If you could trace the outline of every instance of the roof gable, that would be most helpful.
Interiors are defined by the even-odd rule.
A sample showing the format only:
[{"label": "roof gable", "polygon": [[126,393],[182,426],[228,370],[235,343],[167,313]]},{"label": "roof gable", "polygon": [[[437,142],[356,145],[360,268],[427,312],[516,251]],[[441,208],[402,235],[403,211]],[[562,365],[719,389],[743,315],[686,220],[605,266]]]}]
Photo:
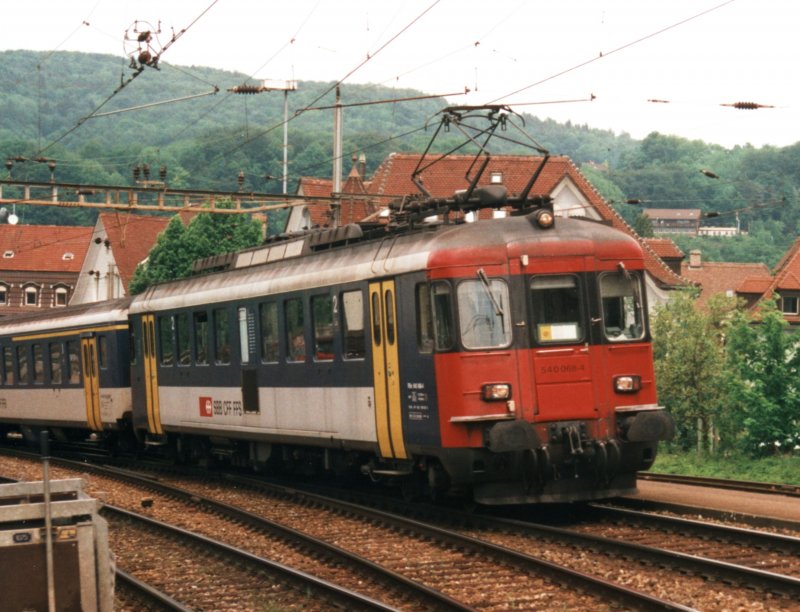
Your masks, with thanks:
[{"label": "roof gable", "polygon": [[78,273],[83,263],[94,228],[88,227],[40,225],[10,225],[2,224],[0,228],[0,269],[10,271]]},{"label": "roof gable", "polygon": [[137,265],[145,259],[156,242],[158,235],[166,228],[172,217],[160,217],[113,212],[115,213],[100,213],[98,226],[105,231],[117,265],[124,287],[127,288]]}]

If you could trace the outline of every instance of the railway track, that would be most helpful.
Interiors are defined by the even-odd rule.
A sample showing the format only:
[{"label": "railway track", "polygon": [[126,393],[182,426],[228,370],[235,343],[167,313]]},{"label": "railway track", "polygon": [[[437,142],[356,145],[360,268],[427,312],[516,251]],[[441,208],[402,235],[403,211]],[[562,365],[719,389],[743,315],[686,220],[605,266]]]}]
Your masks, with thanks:
[{"label": "railway track", "polygon": [[730,490],[767,494],[775,494],[796,497],[800,497],[800,485],[766,483],[693,476],[664,474],[648,472],[639,472],[636,479],[658,482],[725,489]]},{"label": "railway track", "polygon": [[[663,609],[684,610],[685,606],[551,562],[499,545],[481,541],[469,536],[378,511],[289,491],[280,487],[269,496],[256,494],[249,488],[238,492],[238,504],[244,507],[248,505],[275,513],[285,522],[302,526],[308,535],[319,540],[334,541],[379,565],[401,574],[412,583],[427,584],[430,590],[440,589],[456,603],[457,609],[497,609],[509,606],[542,608],[565,605],[580,609],[604,609],[621,605],[636,609]],[[152,511],[174,502],[175,496],[186,497],[193,509],[188,521],[198,529],[200,522],[212,521],[200,507],[207,504],[207,489],[219,490],[221,485],[197,485],[183,492],[170,491],[167,498],[157,498],[156,488],[163,491],[165,484],[116,470],[115,478],[138,479],[138,486],[147,487]],[[235,531],[244,533],[252,548],[256,537],[248,526],[240,525]],[[406,599],[396,604],[398,608],[420,608],[419,603],[409,602],[407,589],[403,589]],[[236,496],[231,483],[224,486],[226,496]],[[440,602],[430,609],[445,609]],[[85,470],[87,466],[79,465],[76,469]],[[91,476],[93,482],[102,477]],[[191,511],[183,509],[184,516]],[[296,500],[285,501],[287,496]]]}]

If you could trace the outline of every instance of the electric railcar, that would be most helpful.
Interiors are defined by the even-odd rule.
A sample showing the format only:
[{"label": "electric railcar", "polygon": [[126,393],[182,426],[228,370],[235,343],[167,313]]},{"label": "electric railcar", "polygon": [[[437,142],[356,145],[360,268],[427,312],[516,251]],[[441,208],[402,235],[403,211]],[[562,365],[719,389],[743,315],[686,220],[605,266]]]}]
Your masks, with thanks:
[{"label": "electric railcar", "polygon": [[635,489],[635,472],[653,464],[658,441],[671,435],[672,421],[657,404],[643,282],[643,255],[635,239],[600,222],[562,218],[552,227],[540,226],[541,215],[536,212],[483,222],[437,225],[366,241],[358,225],[327,230],[241,252],[229,260],[227,270],[155,286],[130,301],[67,310],[49,324],[37,318],[0,321],[4,383],[0,392],[0,424],[69,431],[71,427],[96,432],[133,431],[150,449],[162,447],[186,460],[204,460],[213,455],[238,464],[280,465],[299,471],[355,471],[433,494],[471,493],[478,502],[491,504],[581,500],[615,495]]}]

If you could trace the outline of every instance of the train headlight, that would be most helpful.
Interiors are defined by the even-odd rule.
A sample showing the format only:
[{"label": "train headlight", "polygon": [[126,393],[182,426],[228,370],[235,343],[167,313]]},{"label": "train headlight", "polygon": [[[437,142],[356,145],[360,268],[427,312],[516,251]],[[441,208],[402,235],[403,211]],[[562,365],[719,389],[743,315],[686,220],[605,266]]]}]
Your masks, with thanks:
[{"label": "train headlight", "polygon": [[623,376],[618,376],[614,378],[614,388],[617,393],[635,393],[641,389],[641,377],[634,375],[625,375]]},{"label": "train headlight", "polygon": [[484,384],[482,387],[482,399],[485,401],[505,401],[511,399],[511,385],[507,383],[493,383],[491,384]]}]

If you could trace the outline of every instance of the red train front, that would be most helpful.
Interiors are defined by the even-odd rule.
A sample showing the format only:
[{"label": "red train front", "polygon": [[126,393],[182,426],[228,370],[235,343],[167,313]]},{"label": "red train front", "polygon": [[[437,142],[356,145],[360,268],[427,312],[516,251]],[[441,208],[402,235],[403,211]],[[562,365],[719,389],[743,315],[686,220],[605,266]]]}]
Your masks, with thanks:
[{"label": "red train front", "polygon": [[[477,502],[496,504],[582,500],[616,495],[635,488],[635,471],[648,468],[655,458],[657,442],[672,436],[672,419],[657,404],[643,280],[644,266],[641,248],[632,237],[602,224],[586,220],[561,219],[552,227],[541,227],[537,213],[460,227],[433,249],[429,258],[429,291],[416,293],[419,345],[430,346],[441,448],[435,453],[443,469],[428,469],[428,484],[449,489],[470,488]],[[419,365],[404,364],[406,369],[417,369],[420,381],[405,372],[405,405],[409,440],[419,440],[416,423],[425,423],[432,393]],[[424,454],[424,448],[414,443],[416,454]]]}]

